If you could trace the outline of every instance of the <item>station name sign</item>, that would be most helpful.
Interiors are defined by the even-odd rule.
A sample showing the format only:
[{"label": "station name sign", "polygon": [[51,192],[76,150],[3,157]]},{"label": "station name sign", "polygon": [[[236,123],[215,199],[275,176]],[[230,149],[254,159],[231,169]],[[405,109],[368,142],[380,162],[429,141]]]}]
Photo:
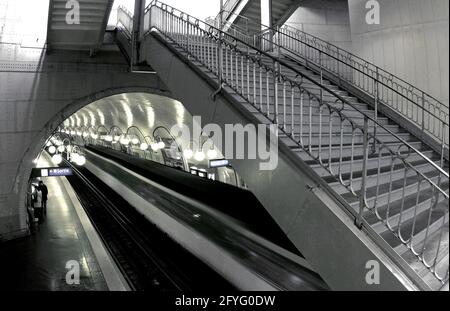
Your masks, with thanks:
[{"label": "station name sign", "polygon": [[224,167],[229,165],[229,161],[226,159],[218,159],[214,160],[210,160],[209,163],[209,167],[212,168],[220,167]]},{"label": "station name sign", "polygon": [[49,167],[45,168],[34,168],[33,167],[31,176],[32,178],[39,177],[52,177],[69,176],[73,175],[73,171],[72,168],[68,167]]}]

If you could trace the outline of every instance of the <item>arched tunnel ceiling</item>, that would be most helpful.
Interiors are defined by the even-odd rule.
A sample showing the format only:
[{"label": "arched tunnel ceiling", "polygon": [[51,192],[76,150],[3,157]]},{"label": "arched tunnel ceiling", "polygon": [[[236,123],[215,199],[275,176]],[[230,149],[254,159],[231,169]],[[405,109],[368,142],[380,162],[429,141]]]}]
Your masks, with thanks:
[{"label": "arched tunnel ceiling", "polygon": [[[109,129],[113,126],[118,126],[125,133],[130,126],[136,126],[142,131],[144,135],[152,136],[154,129],[159,126],[163,126],[169,130],[175,125],[186,125],[192,132],[193,119],[192,115],[186,110],[182,103],[173,99],[155,94],[141,93],[122,93],[124,94],[115,95],[98,100],[88,105],[81,109],[64,121],[64,127],[80,127],[84,126],[97,128],[98,126],[102,125]],[[190,141],[183,141],[178,137],[176,142],[184,147],[191,146]],[[206,160],[196,164],[208,165]],[[174,137],[177,134],[173,133]],[[217,150],[220,156],[219,150]]]},{"label": "arched tunnel ceiling", "polygon": [[192,126],[192,117],[180,102],[167,97],[154,94],[140,93],[126,93],[115,95],[101,99],[90,104],[81,109],[65,121],[63,125],[72,127],[89,126],[97,127],[103,124],[107,129],[114,125],[119,127],[122,131],[126,132],[127,128],[133,125],[138,127],[143,131],[145,135],[151,135],[154,128],[158,126],[163,126],[169,129],[176,124],[185,124],[191,128]]}]

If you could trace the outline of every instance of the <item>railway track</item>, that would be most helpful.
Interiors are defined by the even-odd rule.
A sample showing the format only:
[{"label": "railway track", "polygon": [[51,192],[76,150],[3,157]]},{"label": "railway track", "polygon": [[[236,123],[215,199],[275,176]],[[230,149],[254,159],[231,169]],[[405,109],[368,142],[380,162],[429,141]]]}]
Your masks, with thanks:
[{"label": "railway track", "polygon": [[87,214],[114,260],[121,271],[132,290],[139,291],[176,291],[213,290],[234,290],[233,286],[216,272],[182,247],[135,210],[131,205],[85,168],[74,167],[66,161],[65,165],[71,165],[75,175],[67,177]]}]

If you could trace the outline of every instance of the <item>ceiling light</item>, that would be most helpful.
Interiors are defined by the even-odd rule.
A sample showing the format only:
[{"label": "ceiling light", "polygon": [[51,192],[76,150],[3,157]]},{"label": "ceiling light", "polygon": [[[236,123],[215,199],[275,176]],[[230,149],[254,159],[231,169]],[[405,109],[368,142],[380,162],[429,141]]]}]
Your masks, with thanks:
[{"label": "ceiling light", "polygon": [[189,160],[190,159],[193,157],[193,151],[190,149],[185,149],[183,152],[184,157]]},{"label": "ceiling light", "polygon": [[120,143],[123,145],[128,145],[130,141],[130,140],[125,137],[123,137],[120,139]]},{"label": "ceiling light", "polygon": [[60,154],[56,154],[52,156],[52,161],[55,165],[59,165],[62,161],[62,155]]},{"label": "ceiling light", "polygon": [[137,145],[139,143],[139,139],[137,138],[133,138],[131,141],[131,142],[133,145]]},{"label": "ceiling light", "polygon": [[143,150],[143,151],[148,149],[148,144],[144,142],[145,143],[141,143],[140,145],[140,149]]},{"label": "ceiling light", "polygon": [[194,156],[195,160],[199,162],[203,161],[205,159],[205,155],[203,151],[197,151]]},{"label": "ceiling light", "polygon": [[75,163],[80,166],[82,166],[86,163],[86,159],[85,156],[81,155],[79,155],[76,160]]}]

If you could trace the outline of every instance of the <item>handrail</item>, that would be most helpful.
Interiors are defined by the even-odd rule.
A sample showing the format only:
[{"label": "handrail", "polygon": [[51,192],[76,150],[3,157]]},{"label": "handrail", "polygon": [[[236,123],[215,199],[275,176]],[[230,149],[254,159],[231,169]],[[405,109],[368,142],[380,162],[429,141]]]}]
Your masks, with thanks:
[{"label": "handrail", "polygon": [[[387,128],[353,104],[323,84],[323,72],[319,83],[296,69],[281,59],[215,27],[207,24],[185,13],[159,1],[153,0],[145,10],[148,22],[146,34],[155,29],[179,46],[214,73],[223,75],[218,78],[251,103],[272,122],[278,125],[281,131],[295,140],[298,145],[356,197],[360,200],[359,211],[355,221],[359,222],[367,211],[374,212],[377,216],[429,269],[434,268],[414,249],[413,238],[404,239],[400,230],[392,227],[387,219],[382,219],[378,212],[378,205],[368,206],[365,183],[367,169],[369,142],[373,140],[373,146],[377,151],[379,161],[386,151],[391,157],[392,165],[403,165],[405,172],[411,172],[420,180],[419,187],[424,183],[431,188],[433,194],[437,199],[431,201],[430,212],[440,200],[448,202],[449,196],[440,186],[443,179],[448,182],[449,174],[413,146]],[[343,126],[351,126],[351,163],[353,163],[355,148],[355,137],[358,132],[365,138],[362,144],[363,155],[362,184],[360,190],[355,189],[352,167],[350,177],[346,180],[341,170],[342,158],[342,149],[344,142]],[[303,134],[303,113],[309,108],[310,118],[313,105],[318,108],[320,118],[319,143],[316,147],[312,142],[311,121],[309,124],[310,130]],[[416,155],[435,170],[438,180],[436,181],[415,168],[408,160],[411,154]],[[376,135],[375,129],[382,130],[400,144],[394,151],[389,144],[382,141]],[[344,113],[344,106],[348,106],[359,113],[364,120],[364,126],[358,124]],[[331,159],[331,146],[341,146],[339,169],[333,167]],[[335,115],[340,126],[340,145],[333,145],[332,125]],[[305,80],[317,86],[321,95],[316,95],[302,85]],[[329,120],[329,136],[321,131],[323,118]],[[281,73],[280,67],[297,74],[297,78],[292,79]],[[323,100],[324,91],[336,98],[333,104]],[[300,121],[294,121],[294,109],[298,109],[295,103],[300,104]],[[272,68],[261,60],[263,56],[274,64]],[[374,126],[374,133],[369,132],[369,120]],[[441,281],[449,277],[433,274]],[[328,140],[324,148],[320,142],[322,138]],[[283,92],[281,105],[279,101],[279,91]],[[298,93],[301,97],[295,102],[294,95]],[[327,158],[323,152],[328,150],[328,144],[330,152]],[[377,178],[380,179],[381,169],[379,165]],[[274,90],[269,87],[269,80],[273,83]],[[291,115],[291,121],[286,118],[288,111]],[[246,46],[247,50],[240,49],[238,45]],[[299,134],[294,128],[300,124]],[[303,109],[305,100],[309,106]],[[342,105],[341,109],[334,106],[336,104]],[[290,100],[285,94],[292,94]],[[275,111],[271,110],[270,105],[274,106]],[[401,151],[406,146],[407,152]],[[268,98],[264,103],[263,96]],[[443,212],[448,215],[448,209]],[[271,103],[270,96],[274,96]],[[256,78],[258,74],[259,85]],[[249,81],[252,74],[253,80]],[[352,209],[348,204],[347,209]],[[250,51],[254,51],[255,57]],[[248,77],[246,82],[244,76]],[[290,107],[291,111],[286,110]]]},{"label": "handrail", "polygon": [[[123,27],[126,33],[131,37],[133,26],[133,15],[125,6],[121,5],[120,5],[117,10],[117,24],[119,24],[120,23]],[[121,15],[123,14],[124,16]]]},{"label": "handrail", "polygon": [[[300,58],[313,63],[317,66],[321,66],[329,71],[340,79],[343,79],[365,92],[374,97],[376,107],[380,103],[394,110],[425,132],[429,134],[431,138],[437,141],[441,147],[441,152],[443,153],[449,150],[449,138],[446,134],[449,128],[449,118],[448,107],[427,93],[413,86],[409,83],[398,77],[359,57],[317,37],[306,33],[287,25],[275,29],[262,25],[266,29],[253,36],[238,29],[234,25],[229,27],[233,30],[235,36],[243,37],[244,41],[257,47],[263,48],[262,40],[267,40],[269,46],[276,46],[289,52]],[[414,108],[406,107],[406,115],[404,106],[402,102],[400,108],[398,104],[389,104],[389,97],[385,102],[381,95],[385,92],[380,92],[379,86],[387,88],[397,96],[397,101],[399,96],[414,106],[416,110],[414,114]],[[365,77],[373,80],[373,84],[367,84],[363,77],[362,85],[355,82],[356,78],[356,73],[360,73]],[[331,59],[338,64],[333,67],[328,66],[324,60],[325,56]],[[295,42],[300,42],[303,46],[303,54],[291,46],[296,46]],[[349,76],[343,75],[343,68],[340,68],[339,63],[343,66],[348,67],[351,71]],[[394,84],[399,85],[395,80],[405,84],[400,91],[394,88]],[[305,51],[307,47],[321,53],[321,55],[312,54]],[[411,98],[408,97],[408,94],[422,101],[422,105],[420,105]],[[364,63],[362,64],[357,63],[359,68],[350,64],[354,60],[358,60]],[[335,48],[337,56],[333,55],[328,52],[331,48]],[[286,37],[289,40],[283,40],[276,38],[277,35]],[[269,40],[264,36],[267,34],[275,40]],[[301,34],[305,37],[303,40],[295,35]],[[327,47],[322,49],[312,44]],[[406,96],[401,90],[406,91]],[[436,122],[441,124],[436,127]],[[339,56],[343,53],[346,56]],[[281,44],[277,44],[277,42],[281,41]],[[428,104],[428,109],[424,106]],[[425,124],[427,119],[429,124]],[[392,83],[391,87],[388,83]],[[427,101],[427,98],[432,101]]]},{"label": "handrail", "polygon": [[[378,71],[384,71],[387,75],[391,76],[407,85],[412,88],[420,90],[419,91],[419,93],[423,93],[428,97],[440,103],[438,100],[429,94],[419,89],[403,79],[394,75],[394,74],[388,72],[384,70],[378,66],[368,61],[363,59],[360,57],[337,46],[318,37],[307,33],[303,31],[288,25],[284,25],[280,28],[285,28],[285,29],[299,33],[301,33],[310,37],[313,38],[314,41],[318,41],[328,46],[333,47],[340,51],[341,51],[350,56],[353,58],[360,60],[365,63],[369,64],[370,65],[380,70]],[[447,107],[441,103],[444,107],[448,109],[448,107]]]},{"label": "handrail", "polygon": [[[427,161],[442,173],[448,177],[448,173],[444,171],[441,167],[437,165],[433,162],[431,160],[418,150],[396,134],[379,123],[376,119],[369,116],[367,117],[385,131],[389,133],[393,136],[395,137],[401,142],[406,145],[412,150],[416,153],[420,155]],[[362,114],[367,116],[365,112],[362,111],[351,103],[344,99],[338,94],[336,93],[332,90],[324,86],[321,86],[329,93],[330,93],[350,106]],[[282,48],[284,48],[283,46],[279,46],[278,44],[268,40],[266,40],[275,46]],[[312,80],[314,84],[319,85],[319,84]],[[289,69],[293,70],[292,67]]]},{"label": "handrail", "polygon": [[[271,32],[271,36],[279,35],[288,39],[275,39],[281,42],[280,46],[292,53],[293,52],[307,61],[313,61],[318,67],[318,62],[322,62],[322,66],[326,69],[330,70],[334,74],[374,97],[376,103],[381,103],[400,113],[404,117],[425,131],[443,147],[448,148],[448,138],[444,137],[449,127],[449,119],[448,107],[427,93],[413,86],[409,83],[398,77],[359,57],[317,37],[308,34],[298,29],[294,34],[290,29],[296,29],[289,26],[284,26],[278,29],[269,28],[259,34],[259,39],[264,39],[265,34]],[[336,64],[328,64],[322,59],[317,59],[317,55],[309,55],[305,48],[310,48],[333,60]],[[394,104],[394,95],[399,96],[417,108],[414,114],[414,108],[406,107],[406,114],[403,102],[399,108],[398,103]],[[389,103],[389,94],[380,90],[379,86],[384,87],[393,93],[392,98],[392,103]],[[351,69],[350,75],[346,76],[342,72],[344,68],[340,68],[339,63]],[[301,53],[302,46],[295,48],[295,42],[301,43],[305,53]],[[358,72],[364,76],[356,81]],[[331,48],[334,48],[337,56],[331,54]],[[366,83],[365,78],[371,79],[373,83]],[[428,115],[428,128],[426,128],[426,118]],[[440,122],[441,126],[436,127],[435,122]],[[414,98],[421,101],[422,105],[415,101]],[[357,64],[358,67],[354,66],[352,62]],[[385,98],[383,98],[383,93],[386,93]]]},{"label": "handrail", "polygon": [[[448,178],[449,178],[449,174],[418,150],[396,134],[382,125],[378,121],[359,109],[359,108],[336,93],[332,90],[300,72],[295,68],[276,57],[262,50],[259,50],[258,53],[267,57],[289,69],[295,72],[300,76],[305,79],[323,89],[334,96],[347,105],[351,107],[366,117],[376,125],[396,138],[397,140],[405,145],[416,153],[422,156],[425,161],[426,161],[435,168],[442,174]],[[188,23],[192,18],[196,22],[195,26],[198,26],[198,23],[203,23],[209,27],[213,28],[217,32],[221,33],[234,40],[234,41],[244,45],[248,45],[248,43],[238,37],[235,36],[223,31],[216,27],[208,24],[184,12],[162,2],[158,0],[153,0],[147,7],[144,12],[147,12],[149,8],[157,3],[161,3],[165,7],[171,8],[172,12],[177,11],[185,16],[186,16]],[[256,50],[257,50],[257,47],[251,47]]]}]

